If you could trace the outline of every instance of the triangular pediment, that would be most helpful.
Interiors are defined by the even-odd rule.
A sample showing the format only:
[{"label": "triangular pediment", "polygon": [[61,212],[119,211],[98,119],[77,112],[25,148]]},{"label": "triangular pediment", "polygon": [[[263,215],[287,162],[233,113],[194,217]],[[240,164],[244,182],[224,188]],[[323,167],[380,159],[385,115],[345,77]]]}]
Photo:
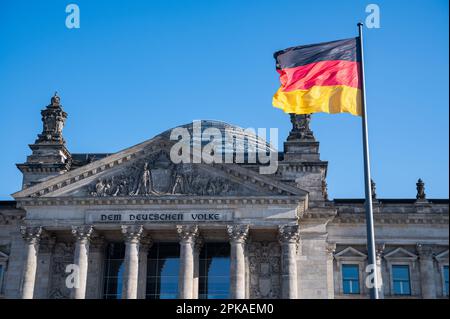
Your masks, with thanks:
[{"label": "triangular pediment", "polygon": [[446,250],[440,253],[435,256],[435,259],[439,261],[443,261],[447,260],[448,262],[449,256],[449,250]]},{"label": "triangular pediment", "polygon": [[367,255],[354,248],[349,246],[338,253],[335,254],[335,258],[339,260],[340,259],[356,259],[365,260],[367,257]]},{"label": "triangular pediment", "polygon": [[390,259],[400,259],[404,260],[405,259],[409,259],[413,260],[417,259],[417,255],[413,253],[412,253],[405,249],[401,247],[399,247],[390,252],[386,254],[385,254],[384,258],[389,260]]},{"label": "triangular pediment", "polygon": [[187,196],[293,196],[304,198],[307,196],[307,192],[298,188],[273,179],[268,175],[264,175],[236,164],[173,163],[170,158],[170,148],[175,143],[159,136],[155,138],[76,169],[65,173],[13,194],[16,199],[32,197],[46,198],[61,197],[82,197],[87,198],[110,197],[138,197]]}]

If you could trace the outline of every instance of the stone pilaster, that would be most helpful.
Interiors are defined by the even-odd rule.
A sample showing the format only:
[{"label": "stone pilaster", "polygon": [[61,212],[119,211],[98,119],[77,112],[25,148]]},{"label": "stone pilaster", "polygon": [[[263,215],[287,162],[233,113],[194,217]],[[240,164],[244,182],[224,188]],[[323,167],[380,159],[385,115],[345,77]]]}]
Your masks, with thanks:
[{"label": "stone pilaster", "polygon": [[193,299],[198,299],[199,297],[199,268],[199,263],[200,253],[204,243],[203,237],[199,236],[196,240],[194,248],[194,266],[193,287]]},{"label": "stone pilaster", "polygon": [[180,241],[180,264],[179,287],[179,299],[193,299],[194,271],[194,247],[196,239],[198,235],[198,225],[178,225],[176,226]]},{"label": "stone pilaster", "polygon": [[229,237],[231,247],[230,258],[230,298],[235,299],[245,299],[246,285],[245,250],[245,243],[248,236],[249,229],[249,225],[227,225],[227,230]]},{"label": "stone pilaster", "polygon": [[23,226],[20,229],[23,237],[26,242],[26,252],[25,265],[24,269],[22,290],[21,297],[23,299],[33,299],[36,276],[37,262],[37,257],[39,246],[40,239],[42,232],[42,227],[31,227]]},{"label": "stone pilaster", "polygon": [[436,288],[434,276],[434,265],[433,258],[434,256],[433,251],[433,247],[430,245],[424,245],[419,243],[416,247],[419,258],[420,276],[421,288],[422,294],[422,298],[427,299],[436,299]]},{"label": "stone pilaster", "polygon": [[96,233],[91,236],[89,244],[88,269],[87,278],[86,299],[101,299],[103,296],[103,290],[104,264],[105,253],[106,243],[104,238]]},{"label": "stone pilaster", "polygon": [[279,228],[279,239],[281,247],[281,264],[282,272],[281,276],[282,282],[282,299],[296,299],[298,295],[297,278],[297,248],[299,240],[299,229],[298,225],[281,225]]},{"label": "stone pilaster", "polygon": [[37,259],[36,282],[35,280],[34,297],[36,299],[45,299],[49,297],[50,284],[51,270],[51,265],[53,254],[53,250],[57,239],[53,236],[42,235],[39,243],[39,249]]},{"label": "stone pilaster", "polygon": [[383,243],[379,243],[381,244],[376,244],[376,264],[378,272],[378,281],[380,285],[379,292],[379,297],[380,299],[384,299],[384,280],[382,274],[383,276],[383,257],[385,248],[385,244]]},{"label": "stone pilaster", "polygon": [[88,267],[89,245],[90,238],[93,232],[93,226],[72,226],[72,234],[75,238],[74,264],[78,266],[78,278],[77,283],[73,289],[71,294],[73,299],[85,299],[86,293],[87,279]]},{"label": "stone pilaster", "polygon": [[138,286],[138,292],[137,299],[145,299],[146,297],[147,272],[147,266],[148,250],[152,247],[153,243],[152,239],[148,236],[144,236],[140,241],[139,250],[139,263]]},{"label": "stone pilaster", "polygon": [[336,243],[328,243],[326,248],[327,256],[327,283],[328,295],[328,299],[334,299],[334,255],[336,248]]},{"label": "stone pilaster", "polygon": [[143,225],[128,225],[126,226],[122,226],[122,233],[125,239],[125,266],[123,280],[122,295],[122,299],[136,299],[138,291],[139,258],[139,244],[143,231]]}]

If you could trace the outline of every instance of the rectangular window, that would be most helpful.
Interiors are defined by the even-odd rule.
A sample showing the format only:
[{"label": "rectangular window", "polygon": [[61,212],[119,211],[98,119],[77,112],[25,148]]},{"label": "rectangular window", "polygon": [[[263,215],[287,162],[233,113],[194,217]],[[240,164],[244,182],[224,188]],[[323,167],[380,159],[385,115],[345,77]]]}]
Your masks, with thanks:
[{"label": "rectangular window", "polygon": [[449,267],[448,265],[443,267],[443,271],[444,287],[443,286],[444,294],[445,296],[449,296]]},{"label": "rectangular window", "polygon": [[343,289],[343,293],[346,294],[360,294],[359,270],[359,265],[355,264],[343,264],[342,267]]},{"label": "rectangular window", "polygon": [[147,276],[146,299],[176,299],[178,295],[179,267],[179,259],[180,254],[179,243],[155,243],[150,249],[147,262]]},{"label": "rectangular window", "polygon": [[410,279],[410,275],[409,266],[407,265],[393,265],[392,268],[393,291],[394,296],[395,295],[411,295]]},{"label": "rectangular window", "polygon": [[230,243],[205,243],[201,251],[199,258],[199,299],[224,299],[229,298],[230,282]]},{"label": "rectangular window", "polygon": [[122,295],[122,281],[123,279],[124,265],[125,245],[122,243],[112,243],[108,245],[106,254],[105,263],[104,291],[104,299],[121,299]]}]

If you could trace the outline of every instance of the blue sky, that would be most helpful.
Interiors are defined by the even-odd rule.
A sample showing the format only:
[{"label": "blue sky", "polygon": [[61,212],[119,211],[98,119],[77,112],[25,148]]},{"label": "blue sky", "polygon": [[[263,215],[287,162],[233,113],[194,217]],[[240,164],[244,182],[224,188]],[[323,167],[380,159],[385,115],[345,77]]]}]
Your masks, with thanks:
[{"label": "blue sky", "polygon": [[[279,84],[272,53],[277,50],[296,45],[327,41],[356,36],[356,22],[366,19],[365,6],[371,3],[379,4],[381,12],[381,29],[365,29],[366,84],[368,104],[372,175],[377,184],[377,193],[380,198],[410,198],[415,196],[415,182],[420,177],[425,181],[428,198],[448,198],[449,168],[448,1],[300,1],[235,1],[177,1],[173,0],[143,1],[71,1],[79,5],[81,16],[81,29],[67,29],[65,8],[69,1],[5,1],[0,2],[0,199],[11,199],[9,195],[21,188],[21,174],[14,165],[25,161],[30,152],[28,146],[41,130],[40,110],[47,105],[55,89],[59,92],[65,110],[69,115],[63,134],[72,153],[93,152],[115,152],[148,139],[169,128],[198,119],[216,119],[246,127],[279,127],[279,145],[284,141],[290,129],[289,116],[271,106],[272,97]],[[318,114],[313,116],[311,127],[320,143],[321,159],[329,161],[328,184],[331,198],[363,197],[363,168],[360,118],[345,114],[336,115]]]}]

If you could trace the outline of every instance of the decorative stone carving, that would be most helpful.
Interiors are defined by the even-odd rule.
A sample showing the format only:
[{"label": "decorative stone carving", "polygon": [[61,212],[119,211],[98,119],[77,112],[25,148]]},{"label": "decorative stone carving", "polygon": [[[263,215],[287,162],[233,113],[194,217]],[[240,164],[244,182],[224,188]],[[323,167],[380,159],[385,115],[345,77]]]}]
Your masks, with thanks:
[{"label": "decorative stone carving", "polygon": [[43,231],[42,227],[33,227],[21,226],[20,229],[22,236],[27,243],[32,244],[38,244],[41,238]]},{"label": "decorative stone carving", "polygon": [[331,260],[335,259],[334,258],[334,254],[336,250],[336,243],[327,243],[326,247],[327,257]]},{"label": "decorative stone carving", "polygon": [[72,226],[72,234],[78,242],[79,241],[86,241],[90,239],[94,231],[93,227],[90,225],[84,225],[80,226]]},{"label": "decorative stone carving", "polygon": [[291,113],[290,115],[290,119],[292,124],[292,129],[288,137],[288,140],[303,140],[305,139],[310,140],[314,140],[313,132],[311,131],[309,126],[311,118],[311,114],[295,114]]},{"label": "decorative stone carving", "polygon": [[249,229],[249,225],[244,225],[237,224],[233,225],[227,225],[227,231],[230,241],[235,242],[244,243],[248,236]]},{"label": "decorative stone carving", "polygon": [[419,257],[420,258],[430,258],[430,259],[434,257],[434,250],[432,245],[424,245],[420,243],[417,243],[416,246],[416,250]]},{"label": "decorative stone carving", "polygon": [[136,243],[140,240],[143,233],[143,226],[141,225],[121,225],[121,230],[126,242]]},{"label": "decorative stone carving", "polygon": [[299,240],[299,226],[297,225],[280,225],[279,228],[279,239],[280,243],[295,243],[297,244]]},{"label": "decorative stone carving", "polygon": [[417,193],[416,195],[416,199],[420,200],[424,200],[426,199],[425,188],[425,183],[419,178],[416,184]]},{"label": "decorative stone carving", "polygon": [[248,245],[249,267],[250,279],[250,298],[259,299],[257,298],[272,299],[280,298],[281,285],[280,278],[280,272],[281,268],[280,261],[280,245],[276,242],[250,242]]},{"label": "decorative stone carving", "polygon": [[42,133],[38,135],[38,138],[35,143],[55,142],[59,143],[64,144],[64,140],[62,134],[64,124],[67,117],[67,113],[63,111],[60,102],[60,98],[55,91],[55,95],[51,98],[51,102],[45,109],[41,111],[43,125],[43,129]]},{"label": "decorative stone carving", "polygon": [[50,288],[49,293],[49,298],[56,299],[66,299],[70,298],[71,293],[70,289],[66,287],[65,281],[68,274],[65,271],[67,265],[73,263],[74,247],[72,243],[59,242],[55,245],[51,268]]},{"label": "decorative stone carving", "polygon": [[328,194],[327,183],[325,179],[323,179],[322,182],[321,186],[322,192],[322,193],[324,200],[328,200]]},{"label": "decorative stone carving", "polygon": [[105,196],[154,196],[184,194],[205,196],[226,195],[238,194],[242,191],[242,187],[238,184],[219,176],[212,176],[203,172],[196,166],[192,164],[173,164],[165,151],[161,151],[145,159],[139,160],[125,168],[122,172],[110,177],[104,177],[99,179],[93,184],[88,187],[88,191],[89,195],[98,197]]},{"label": "decorative stone carving", "polygon": [[375,199],[377,198],[376,189],[376,184],[373,180],[372,178],[371,180],[371,185],[372,199],[376,200]]},{"label": "decorative stone carving", "polygon": [[180,241],[189,242],[190,242],[194,243],[198,235],[198,226],[196,225],[177,225],[176,228]]}]

